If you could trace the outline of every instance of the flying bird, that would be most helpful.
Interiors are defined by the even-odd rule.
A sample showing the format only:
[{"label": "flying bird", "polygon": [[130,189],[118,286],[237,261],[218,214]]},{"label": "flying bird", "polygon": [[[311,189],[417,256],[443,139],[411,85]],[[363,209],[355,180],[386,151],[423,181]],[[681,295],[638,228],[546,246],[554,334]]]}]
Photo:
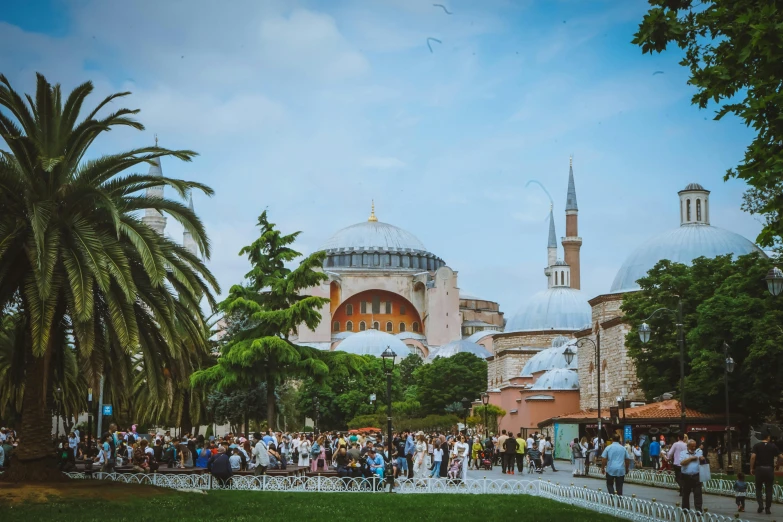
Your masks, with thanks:
[{"label": "flying bird", "polygon": [[433,4],[433,6],[442,8],[445,12],[445,13],[449,15],[454,14],[450,12],[449,12],[447,8],[444,5],[440,4]]},{"label": "flying bird", "polygon": [[430,41],[432,41],[442,44],[442,42],[438,39],[430,37],[428,37],[427,40],[427,44],[429,49],[432,54],[433,52],[433,50],[431,46]]},{"label": "flying bird", "polygon": [[662,71],[656,71],[652,74],[655,75],[660,74],[664,74],[664,72]]}]

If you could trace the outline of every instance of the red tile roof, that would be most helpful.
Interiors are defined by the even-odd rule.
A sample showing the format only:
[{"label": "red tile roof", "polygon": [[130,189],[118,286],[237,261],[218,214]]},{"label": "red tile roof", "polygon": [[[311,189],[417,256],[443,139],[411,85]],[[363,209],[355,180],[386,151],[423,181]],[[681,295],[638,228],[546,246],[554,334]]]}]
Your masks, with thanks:
[{"label": "red tile roof", "polygon": [[[625,409],[625,417],[635,419],[671,419],[675,420],[680,418],[680,406],[677,400],[673,399],[660,402],[655,402],[640,406]],[[589,419],[597,417],[597,412],[594,408],[590,410],[584,410],[551,418],[551,420],[580,419]],[[694,409],[686,407],[686,417],[689,419],[713,419],[723,417],[720,415],[703,413]],[[609,418],[610,413],[608,409],[601,409],[601,416],[604,418]]]}]

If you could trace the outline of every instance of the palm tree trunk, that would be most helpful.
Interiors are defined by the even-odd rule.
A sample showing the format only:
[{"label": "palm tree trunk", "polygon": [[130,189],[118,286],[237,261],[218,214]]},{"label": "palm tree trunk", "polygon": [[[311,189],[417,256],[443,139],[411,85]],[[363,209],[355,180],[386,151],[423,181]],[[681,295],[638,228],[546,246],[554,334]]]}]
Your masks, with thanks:
[{"label": "palm tree trunk", "polygon": [[267,419],[268,425],[270,430],[275,430],[275,382],[273,377],[269,376],[266,381],[267,403]]},{"label": "palm tree trunk", "polygon": [[57,462],[53,448],[52,429],[52,417],[49,409],[45,384],[48,380],[47,364],[46,357],[35,357],[28,352],[26,366],[19,446],[12,455],[11,466],[0,477],[1,482],[52,482],[69,480],[57,469]]},{"label": "palm tree trunk", "polygon": [[180,430],[186,433],[192,433],[192,424],[190,412],[190,391],[186,389],[184,392],[182,411],[180,425]]}]

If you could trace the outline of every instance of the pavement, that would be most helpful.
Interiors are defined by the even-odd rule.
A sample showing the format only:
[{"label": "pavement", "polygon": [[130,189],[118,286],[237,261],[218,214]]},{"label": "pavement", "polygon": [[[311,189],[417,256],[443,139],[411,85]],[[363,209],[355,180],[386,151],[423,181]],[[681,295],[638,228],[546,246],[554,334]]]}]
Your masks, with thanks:
[{"label": "pavement", "polygon": [[[517,471],[512,475],[504,475],[499,465],[490,470],[468,470],[468,479],[514,480],[525,481],[540,479],[567,486],[572,484],[578,487],[586,486],[606,492],[605,480],[588,477],[572,477],[572,465],[567,461],[555,461],[555,466],[558,471],[554,473],[549,467],[541,474],[528,474],[527,466],[521,474]],[[655,498],[657,502],[674,505],[682,500],[677,491],[673,489],[661,488],[630,483],[624,483],[623,496],[636,495],[636,498],[651,500]],[[708,494],[703,494],[703,507],[712,512],[733,518],[737,512],[734,497]],[[778,520],[783,521],[783,505],[773,503],[770,515],[756,513],[757,507],[755,497],[748,497],[746,501],[746,511],[740,514],[741,519],[755,522],[759,521],[770,522]]]}]

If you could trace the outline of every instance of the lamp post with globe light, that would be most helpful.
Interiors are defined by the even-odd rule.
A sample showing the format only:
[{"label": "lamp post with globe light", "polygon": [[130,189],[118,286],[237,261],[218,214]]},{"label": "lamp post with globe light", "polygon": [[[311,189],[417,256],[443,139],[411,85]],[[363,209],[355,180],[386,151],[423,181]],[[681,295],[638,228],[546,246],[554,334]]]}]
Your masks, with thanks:
[{"label": "lamp post with globe light", "polygon": [[[596,328],[596,341],[586,337],[580,339],[575,343],[579,349],[583,349],[584,344],[589,343],[593,346],[596,363],[597,379],[597,437],[600,445],[602,433],[601,398],[601,365],[600,330]],[[573,361],[576,354],[568,345],[563,353],[567,366],[570,366]]]},{"label": "lamp post with globe light", "polygon": [[471,405],[471,401],[465,397],[463,397],[461,401],[461,404],[463,408],[464,412],[464,427],[465,437],[467,438],[468,435],[467,420],[468,413]]},{"label": "lamp post with globe light", "polygon": [[724,341],[723,347],[725,363],[724,368],[724,374],[725,392],[726,404],[727,442],[728,458],[727,473],[733,473],[733,468],[731,446],[731,427],[729,413],[729,397],[728,374],[733,372],[735,367],[735,363],[728,353],[729,345]]},{"label": "lamp post with globe light", "polygon": [[645,344],[650,341],[651,330],[647,322],[653,318],[659,313],[667,312],[676,314],[676,324],[678,336],[678,342],[680,354],[680,402],[681,408],[680,433],[684,435],[686,431],[685,380],[685,340],[683,319],[682,306],[682,299],[677,295],[678,302],[676,310],[665,308],[660,308],[654,311],[648,318],[644,319],[638,330],[641,342]]},{"label": "lamp post with globe light", "polygon": [[484,407],[484,426],[485,436],[488,440],[489,437],[488,422],[487,418],[488,412],[489,394],[486,392],[482,392],[481,396],[481,400]]},{"label": "lamp post with globe light", "polygon": [[765,279],[767,283],[769,292],[774,296],[778,296],[783,290],[783,272],[779,268],[775,266],[769,270]]},{"label": "lamp post with globe light", "polygon": [[394,366],[397,355],[388,345],[387,348],[381,355],[383,368],[386,376],[387,392],[387,438],[388,456],[383,456],[386,462],[385,469],[385,473],[389,488],[389,493],[393,493],[394,479],[394,474],[392,464],[392,383],[391,379]]}]

